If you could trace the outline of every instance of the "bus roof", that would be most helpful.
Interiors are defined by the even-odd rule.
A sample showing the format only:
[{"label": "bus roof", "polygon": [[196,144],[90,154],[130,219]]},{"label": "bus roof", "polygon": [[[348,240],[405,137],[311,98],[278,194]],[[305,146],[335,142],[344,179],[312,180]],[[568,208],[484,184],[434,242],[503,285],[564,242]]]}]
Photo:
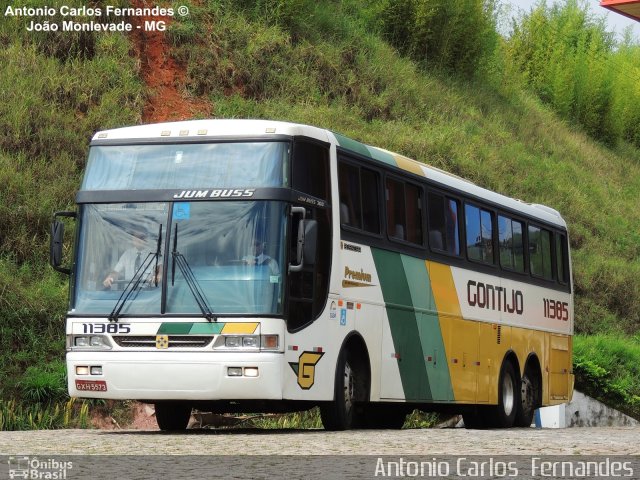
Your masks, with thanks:
[{"label": "bus roof", "polygon": [[139,140],[148,139],[167,140],[172,139],[176,141],[197,139],[199,137],[243,137],[258,138],[263,137],[268,138],[277,135],[312,137],[325,142],[330,142],[327,130],[305,125],[286,122],[265,120],[240,120],[236,119],[226,120],[194,120],[141,125],[96,132],[92,141],[111,140]]},{"label": "bus roof", "polygon": [[304,136],[335,144],[340,147],[379,162],[387,164],[426,178],[437,184],[453,189],[555,225],[566,228],[566,223],[558,211],[543,205],[528,203],[488,190],[458,176],[390,151],[364,144],[335,132],[307,125],[286,122],[266,120],[215,119],[211,120],[193,120],[132,126],[97,132],[93,138],[94,142],[114,140],[133,140],[192,141],[198,138],[204,139],[237,137],[262,138],[268,139],[277,135],[292,136]]}]

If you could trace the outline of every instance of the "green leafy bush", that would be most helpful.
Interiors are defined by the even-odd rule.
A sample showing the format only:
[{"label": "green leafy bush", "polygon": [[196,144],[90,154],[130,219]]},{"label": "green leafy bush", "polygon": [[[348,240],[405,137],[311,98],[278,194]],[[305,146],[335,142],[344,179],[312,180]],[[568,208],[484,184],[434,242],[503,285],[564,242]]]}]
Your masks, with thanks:
[{"label": "green leafy bush", "polygon": [[27,368],[19,385],[21,392],[21,398],[30,402],[44,403],[47,402],[56,402],[67,398],[67,387],[65,362],[56,360],[45,365],[32,365]]},{"label": "green leafy bush", "polygon": [[604,335],[585,336],[579,335],[574,338],[574,372],[576,376],[576,388],[585,393],[640,420],[640,337],[627,338],[618,336]]},{"label": "green leafy bush", "polygon": [[498,42],[498,35],[496,31],[496,2],[492,0],[466,0],[453,2],[446,0],[386,0],[381,4],[380,21],[384,37],[401,52],[425,67],[434,70],[440,70],[469,77],[477,73],[488,61],[493,54]]}]

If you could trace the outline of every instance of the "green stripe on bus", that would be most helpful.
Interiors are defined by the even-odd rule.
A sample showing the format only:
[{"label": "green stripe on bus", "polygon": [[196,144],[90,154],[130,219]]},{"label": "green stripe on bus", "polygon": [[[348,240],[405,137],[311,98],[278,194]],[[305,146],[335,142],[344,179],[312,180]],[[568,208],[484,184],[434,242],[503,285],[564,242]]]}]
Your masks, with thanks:
[{"label": "green stripe on bus", "polygon": [[407,279],[400,254],[372,248],[372,253],[380,281],[395,350],[400,356],[398,363],[404,394],[406,400],[428,400],[432,399],[420,338],[416,313],[414,309]]},{"label": "green stripe on bus", "polygon": [[220,334],[226,323],[209,323],[207,322],[191,323],[166,322],[161,324],[160,328],[156,334],[158,335],[162,334],[169,335],[199,335]]},{"label": "green stripe on bus", "polygon": [[339,145],[344,148],[365,156],[367,157],[371,157],[369,150],[366,145],[349,138],[337,133],[333,132]]},{"label": "green stripe on bus", "polygon": [[421,311],[416,312],[419,335],[423,357],[428,378],[429,386],[433,400],[454,400],[453,391],[447,361],[446,363],[444,342],[442,337],[441,330],[426,264],[423,260],[403,255],[401,257],[405,273],[407,278],[413,306]]},{"label": "green stripe on bus", "polygon": [[220,334],[222,330],[226,323],[206,323],[203,322],[199,323],[194,323],[188,334],[197,335]]},{"label": "green stripe on bus", "polygon": [[389,153],[381,150],[374,147],[368,147],[369,152],[371,157],[377,160],[392,166],[397,167],[397,162],[395,158]]},{"label": "green stripe on bus", "polygon": [[194,323],[162,323],[157,333],[157,335],[165,334],[166,335],[189,334],[192,327]]}]

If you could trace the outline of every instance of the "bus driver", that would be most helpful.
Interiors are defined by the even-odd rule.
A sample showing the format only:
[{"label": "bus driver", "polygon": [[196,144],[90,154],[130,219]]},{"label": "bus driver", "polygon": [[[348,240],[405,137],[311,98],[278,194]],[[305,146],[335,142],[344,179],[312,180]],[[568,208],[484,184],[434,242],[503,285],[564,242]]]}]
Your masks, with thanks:
[{"label": "bus driver", "polygon": [[110,288],[117,279],[131,280],[147,257],[147,255],[144,251],[147,247],[147,236],[146,232],[140,231],[134,231],[131,235],[131,239],[132,245],[126,250],[125,250],[112,270],[103,281],[104,288]]}]

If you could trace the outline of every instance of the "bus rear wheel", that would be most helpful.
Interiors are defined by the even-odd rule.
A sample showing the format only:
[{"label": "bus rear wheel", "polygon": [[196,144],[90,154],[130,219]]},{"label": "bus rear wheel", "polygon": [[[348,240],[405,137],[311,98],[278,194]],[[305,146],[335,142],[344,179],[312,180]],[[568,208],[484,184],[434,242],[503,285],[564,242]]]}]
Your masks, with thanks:
[{"label": "bus rear wheel", "polygon": [[515,369],[512,363],[507,360],[502,365],[499,379],[498,390],[498,405],[490,407],[490,426],[500,428],[509,428],[513,426],[520,401],[520,387],[519,376],[516,376]]},{"label": "bus rear wheel", "polygon": [[164,431],[177,431],[186,430],[188,425],[192,410],[190,405],[179,402],[159,402],[155,404],[155,410],[156,420],[159,428]]},{"label": "bus rear wheel", "polygon": [[530,427],[532,423],[535,410],[539,404],[540,390],[538,379],[527,367],[521,381],[520,398],[516,415],[514,425],[520,427]]},{"label": "bus rear wheel", "polygon": [[343,349],[340,354],[337,365],[334,392],[334,401],[320,405],[321,418],[325,429],[333,431],[351,429],[359,424],[356,404],[365,401],[369,386],[367,372],[355,359],[348,349]]}]

